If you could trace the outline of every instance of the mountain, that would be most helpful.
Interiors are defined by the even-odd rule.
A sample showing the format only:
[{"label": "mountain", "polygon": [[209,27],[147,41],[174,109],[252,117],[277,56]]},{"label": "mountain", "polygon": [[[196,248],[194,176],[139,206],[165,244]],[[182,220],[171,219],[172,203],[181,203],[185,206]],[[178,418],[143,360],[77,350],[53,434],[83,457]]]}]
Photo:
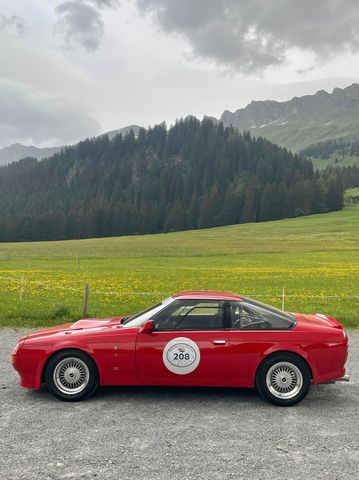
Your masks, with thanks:
[{"label": "mountain", "polygon": [[359,84],[355,83],[343,89],[335,87],[332,93],[321,90],[314,94],[300,97],[295,97],[288,101],[280,102],[270,100],[262,101],[253,101],[245,107],[232,112],[225,110],[220,119],[224,126],[232,126],[243,131],[247,130],[256,136],[262,136],[279,145],[286,147],[294,152],[298,152],[319,142],[337,139],[350,141],[359,140]]},{"label": "mountain", "polygon": [[102,135],[106,135],[110,138],[108,139],[113,139],[116,135],[121,134],[124,136],[130,132],[132,129],[136,137],[137,137],[140,129],[141,127],[137,125],[129,125],[131,126],[122,127],[122,128],[106,132]]},{"label": "mountain", "polygon": [[[35,158],[39,160],[50,157],[56,153],[60,152],[65,146],[39,148],[35,146],[27,146],[19,143],[15,143],[10,146],[6,147],[0,149],[0,165],[6,165],[24,158],[29,157]],[[107,135],[111,139],[118,134],[126,135],[132,129],[137,137],[140,127],[137,125],[131,125],[119,129],[110,131],[100,135],[101,136]]]},{"label": "mountain", "polygon": [[[300,97],[295,97],[288,101],[280,102],[271,100],[261,101],[253,101],[245,107],[232,112],[225,110],[219,120],[213,117],[204,117],[215,123],[222,122],[225,127],[233,126],[241,131],[249,131],[254,136],[261,136],[294,152],[302,153],[312,160],[315,167],[324,167],[330,164],[344,166],[359,163],[359,155],[350,154],[353,150],[352,145],[359,145],[359,84],[355,83],[343,89],[335,87],[332,93],[321,90],[314,94]],[[0,149],[0,165],[4,165],[26,157],[33,157],[39,159],[46,158],[60,151],[64,147],[42,148],[17,144]],[[119,133],[125,135],[132,129],[137,137],[140,128],[137,124],[125,127],[107,132],[99,136],[107,135],[111,139]],[[341,145],[337,150],[333,150],[333,142]],[[307,152],[317,152],[314,156]]]},{"label": "mountain", "polygon": [[56,153],[60,151],[62,147],[39,148],[35,146],[26,146],[19,143],[15,143],[10,146],[0,149],[0,165],[5,165],[9,163],[14,162],[20,159],[27,157],[32,157],[40,160],[47,157],[51,156]]},{"label": "mountain", "polygon": [[312,163],[262,138],[255,139],[247,132],[242,134],[233,128],[224,128],[221,122],[216,125],[209,120],[200,121],[193,117],[178,121],[168,131],[164,124],[148,129],[140,129],[136,137],[132,128],[124,137],[117,135],[112,140],[106,135],[84,141],[40,162],[30,157],[0,168],[0,241],[20,241],[84,238],[162,232],[268,220],[341,209],[343,205],[343,190],[342,179],[335,170],[314,173]]}]

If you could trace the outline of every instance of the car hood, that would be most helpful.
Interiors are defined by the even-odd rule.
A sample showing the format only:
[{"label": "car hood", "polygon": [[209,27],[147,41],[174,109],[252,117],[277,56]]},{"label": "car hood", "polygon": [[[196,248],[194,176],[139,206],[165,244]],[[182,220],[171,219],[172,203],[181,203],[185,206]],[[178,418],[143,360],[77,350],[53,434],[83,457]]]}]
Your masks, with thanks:
[{"label": "car hood", "polygon": [[19,339],[19,341],[27,340],[47,336],[53,336],[66,331],[81,330],[91,330],[97,328],[111,328],[115,326],[121,329],[121,320],[125,317],[121,316],[123,317],[105,318],[106,319],[92,318],[82,319],[71,324],[71,323],[57,325],[53,327],[49,327],[44,329],[38,330],[26,336]]},{"label": "car hood", "polygon": [[301,325],[307,325],[327,328],[330,327],[339,329],[343,329],[342,324],[335,319],[329,316],[319,313],[313,314],[291,313],[297,320]]}]

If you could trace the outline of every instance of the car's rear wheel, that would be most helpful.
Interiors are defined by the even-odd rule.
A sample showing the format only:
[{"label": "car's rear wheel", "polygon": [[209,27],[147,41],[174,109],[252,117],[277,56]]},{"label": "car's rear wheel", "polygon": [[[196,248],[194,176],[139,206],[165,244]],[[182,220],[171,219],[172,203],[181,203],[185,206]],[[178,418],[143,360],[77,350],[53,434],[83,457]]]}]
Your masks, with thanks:
[{"label": "car's rear wheel", "polygon": [[45,382],[49,390],[58,398],[65,401],[77,401],[87,398],[92,395],[98,386],[99,378],[96,365],[92,359],[84,352],[77,350],[64,350],[57,353],[51,358],[46,366],[45,373]]},{"label": "car's rear wheel", "polygon": [[307,394],[310,388],[311,382],[311,373],[309,368],[305,361],[297,355],[289,353],[283,353],[274,355],[270,357],[262,363],[257,373],[256,384],[258,390],[262,397],[276,405],[283,406],[291,406],[300,402]]}]

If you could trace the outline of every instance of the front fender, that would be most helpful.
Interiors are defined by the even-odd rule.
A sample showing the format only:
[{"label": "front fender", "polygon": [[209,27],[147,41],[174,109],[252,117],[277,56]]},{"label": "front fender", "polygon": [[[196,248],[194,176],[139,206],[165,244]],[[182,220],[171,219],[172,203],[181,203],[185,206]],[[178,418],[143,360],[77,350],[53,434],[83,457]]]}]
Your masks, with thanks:
[{"label": "front fender", "polygon": [[81,342],[71,340],[67,340],[62,342],[54,344],[48,344],[39,346],[30,344],[26,345],[26,340],[20,351],[18,352],[15,367],[21,378],[21,386],[29,388],[39,389],[42,383],[44,369],[49,359],[57,352],[66,349],[75,349],[80,350],[86,353],[96,362],[94,358],[93,353],[87,345]]}]

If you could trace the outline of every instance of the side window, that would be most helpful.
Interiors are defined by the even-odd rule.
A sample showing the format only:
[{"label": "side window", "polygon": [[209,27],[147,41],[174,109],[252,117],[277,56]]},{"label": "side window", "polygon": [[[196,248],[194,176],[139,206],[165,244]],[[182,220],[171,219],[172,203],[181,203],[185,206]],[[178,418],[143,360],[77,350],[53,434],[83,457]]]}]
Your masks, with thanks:
[{"label": "side window", "polygon": [[181,300],[176,302],[164,310],[154,317],[155,330],[159,331],[170,330],[218,330],[223,329],[224,309],[224,301],[182,300]]},{"label": "side window", "polygon": [[283,330],[292,328],[295,322],[293,318],[288,315],[284,312],[254,301],[244,301],[240,302],[232,302],[231,307],[231,328],[237,330]]},{"label": "side window", "polygon": [[216,330],[223,329],[224,307],[219,304],[223,302],[200,303],[190,308],[181,318],[176,326],[176,330]]},{"label": "side window", "polygon": [[165,330],[174,330],[176,325],[178,322],[181,314],[185,307],[180,301],[175,301],[166,308],[153,317],[154,323],[154,330],[162,331]]}]

